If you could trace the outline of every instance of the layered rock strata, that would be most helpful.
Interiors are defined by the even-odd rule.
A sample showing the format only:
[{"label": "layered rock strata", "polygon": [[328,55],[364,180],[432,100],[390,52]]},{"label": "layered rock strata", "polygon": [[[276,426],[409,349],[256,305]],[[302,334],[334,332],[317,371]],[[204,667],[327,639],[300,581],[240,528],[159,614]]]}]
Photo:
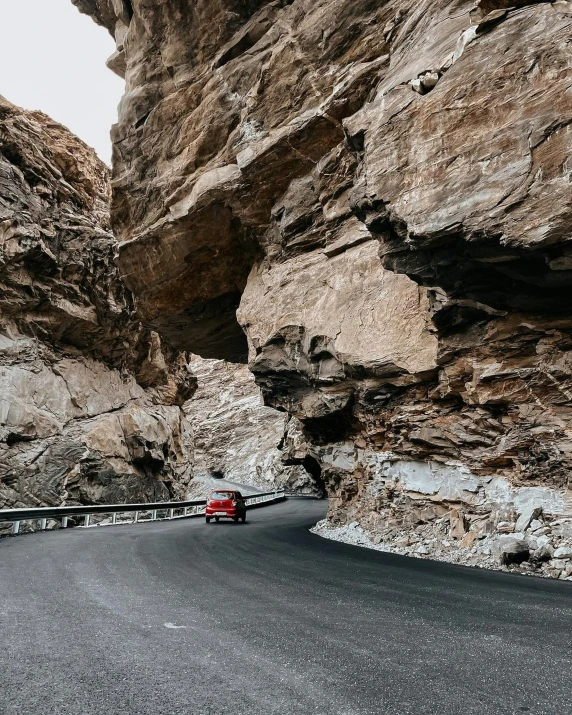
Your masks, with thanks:
[{"label": "layered rock strata", "polygon": [[293,427],[292,420],[285,414],[263,405],[261,395],[247,366],[223,361],[207,360],[192,355],[190,367],[199,384],[193,398],[183,406],[192,429],[194,444],[193,479],[191,489],[193,494],[202,493],[224,481],[257,487],[265,492],[278,487],[288,491],[310,495],[321,495],[322,489],[304,463],[305,453],[298,460],[294,455],[285,460],[283,446]]},{"label": "layered rock strata", "polygon": [[109,226],[109,171],[87,146],[42,113],[23,111],[0,97],[0,507],[37,506],[83,503],[116,503],[184,496],[191,476],[192,440],[181,405],[191,397],[197,381],[189,373],[185,357],[164,344],[158,334],[143,327],[134,313],[132,297],[122,283],[113,260],[115,242]]},{"label": "layered rock strata", "polygon": [[[418,520],[432,524],[447,514],[461,514],[465,528],[483,538],[518,511],[529,497],[549,520],[571,516],[568,482],[572,460],[572,277],[571,204],[572,104],[570,100],[572,3],[493,0],[317,0],[146,2],[139,0],[72,0],[115,35],[118,50],[110,65],[127,79],[115,135],[112,220],[120,242],[119,267],[146,321],[174,345],[210,357],[244,360],[248,347],[249,363],[267,403],[299,420],[284,444],[297,459],[308,459],[332,496],[330,518],[341,523],[355,520],[388,532]],[[412,470],[424,473],[422,485],[410,485]]]}]

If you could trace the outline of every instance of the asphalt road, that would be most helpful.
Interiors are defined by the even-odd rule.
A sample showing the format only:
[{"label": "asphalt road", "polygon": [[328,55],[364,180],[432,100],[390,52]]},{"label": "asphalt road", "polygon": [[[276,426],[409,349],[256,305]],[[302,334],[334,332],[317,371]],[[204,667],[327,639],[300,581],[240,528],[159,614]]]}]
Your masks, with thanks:
[{"label": "asphalt road", "polygon": [[233,713],[253,715],[459,714],[572,713],[572,584],[484,571],[389,555],[321,539],[307,530],[326,511],[324,502],[292,499],[285,503],[251,511],[246,525],[227,522],[205,524],[203,519],[51,532],[0,540],[0,715],[179,715]]}]

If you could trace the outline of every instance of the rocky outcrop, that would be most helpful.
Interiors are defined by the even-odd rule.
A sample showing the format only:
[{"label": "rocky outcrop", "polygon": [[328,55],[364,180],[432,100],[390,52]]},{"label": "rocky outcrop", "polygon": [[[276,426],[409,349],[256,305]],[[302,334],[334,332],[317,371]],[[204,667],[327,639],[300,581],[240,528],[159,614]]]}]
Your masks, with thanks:
[{"label": "rocky outcrop", "polygon": [[[466,525],[487,522],[486,530],[497,529],[502,509],[517,516],[522,494],[535,494],[547,519],[570,516],[568,482],[572,459],[571,179],[572,119],[570,100],[572,4],[564,1],[446,0],[359,0],[274,0],[148,3],[137,0],[72,0],[115,34],[118,49],[110,65],[127,79],[115,136],[112,222],[119,238],[119,267],[146,321],[173,345],[205,356],[243,361],[248,347],[249,363],[267,405],[289,413],[298,427],[284,443],[299,460],[305,455],[332,495],[331,520],[403,526],[418,518],[432,522],[455,511]],[[427,473],[424,489],[410,488],[411,469]],[[441,489],[444,472],[453,488]]]},{"label": "rocky outcrop", "polygon": [[216,486],[220,480],[251,486],[267,491],[277,487],[310,495],[321,494],[321,486],[304,465],[304,454],[298,459],[294,456],[284,459],[284,444],[293,427],[292,420],[285,414],[263,405],[261,395],[247,366],[220,361],[206,360],[192,355],[190,367],[199,384],[193,397],[184,407],[187,419],[191,426],[194,440],[194,453],[192,489],[195,494],[197,485]]},{"label": "rocky outcrop", "polygon": [[60,125],[38,112],[25,112],[0,97],[0,507],[59,505],[65,503],[114,503],[184,496],[191,474],[192,442],[181,405],[191,396],[197,382],[188,371],[185,357],[165,345],[157,334],[141,326],[134,312],[132,297],[119,278],[113,259],[115,243],[109,224],[109,172],[92,151]]}]

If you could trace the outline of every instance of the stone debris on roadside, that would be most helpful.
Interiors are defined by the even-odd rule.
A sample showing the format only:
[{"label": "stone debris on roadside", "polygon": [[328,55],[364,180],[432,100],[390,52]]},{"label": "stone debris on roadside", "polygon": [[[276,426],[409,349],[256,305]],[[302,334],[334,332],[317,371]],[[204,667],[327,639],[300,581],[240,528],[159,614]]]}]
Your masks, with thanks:
[{"label": "stone debris on roadside", "polygon": [[[322,537],[354,545],[397,554],[467,565],[572,581],[572,539],[568,536],[564,538],[557,532],[569,534],[572,529],[572,518],[552,520],[538,508],[523,510],[516,523],[520,525],[528,523],[522,531],[507,530],[507,522],[499,522],[492,533],[487,533],[486,523],[477,531],[470,528],[464,535],[460,535],[458,512],[446,518],[441,517],[412,527],[405,525],[398,526],[388,522],[372,531],[357,520],[343,525],[327,518],[317,523],[310,531]],[[459,539],[451,535],[450,522],[455,524]]]}]

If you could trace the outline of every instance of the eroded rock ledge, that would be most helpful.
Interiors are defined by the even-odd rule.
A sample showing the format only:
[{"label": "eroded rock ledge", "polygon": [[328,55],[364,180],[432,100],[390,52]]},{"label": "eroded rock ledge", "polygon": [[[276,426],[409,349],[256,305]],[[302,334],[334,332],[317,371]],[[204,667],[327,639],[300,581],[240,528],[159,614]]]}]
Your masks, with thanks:
[{"label": "eroded rock ledge", "polygon": [[[413,509],[407,482],[410,463],[456,474],[458,491],[418,493],[415,504],[462,512],[465,524],[499,526],[498,507],[486,485],[503,481],[504,509],[517,513],[520,489],[552,489],[546,518],[570,516],[568,484],[572,457],[571,181],[572,117],[570,98],[572,3],[492,0],[389,0],[317,0],[146,2],[139,0],[73,0],[115,35],[118,49],[110,65],[127,78],[115,137],[112,220],[120,242],[119,266],[145,320],[174,345],[210,357],[244,360],[247,337],[250,366],[268,404],[290,413],[292,425],[285,443],[295,460],[308,459],[332,496],[332,520],[391,518],[399,524],[441,518],[438,511]],[[478,498],[464,499],[462,486],[466,474],[479,481]],[[385,485],[372,500],[368,488],[383,481]]]}]

